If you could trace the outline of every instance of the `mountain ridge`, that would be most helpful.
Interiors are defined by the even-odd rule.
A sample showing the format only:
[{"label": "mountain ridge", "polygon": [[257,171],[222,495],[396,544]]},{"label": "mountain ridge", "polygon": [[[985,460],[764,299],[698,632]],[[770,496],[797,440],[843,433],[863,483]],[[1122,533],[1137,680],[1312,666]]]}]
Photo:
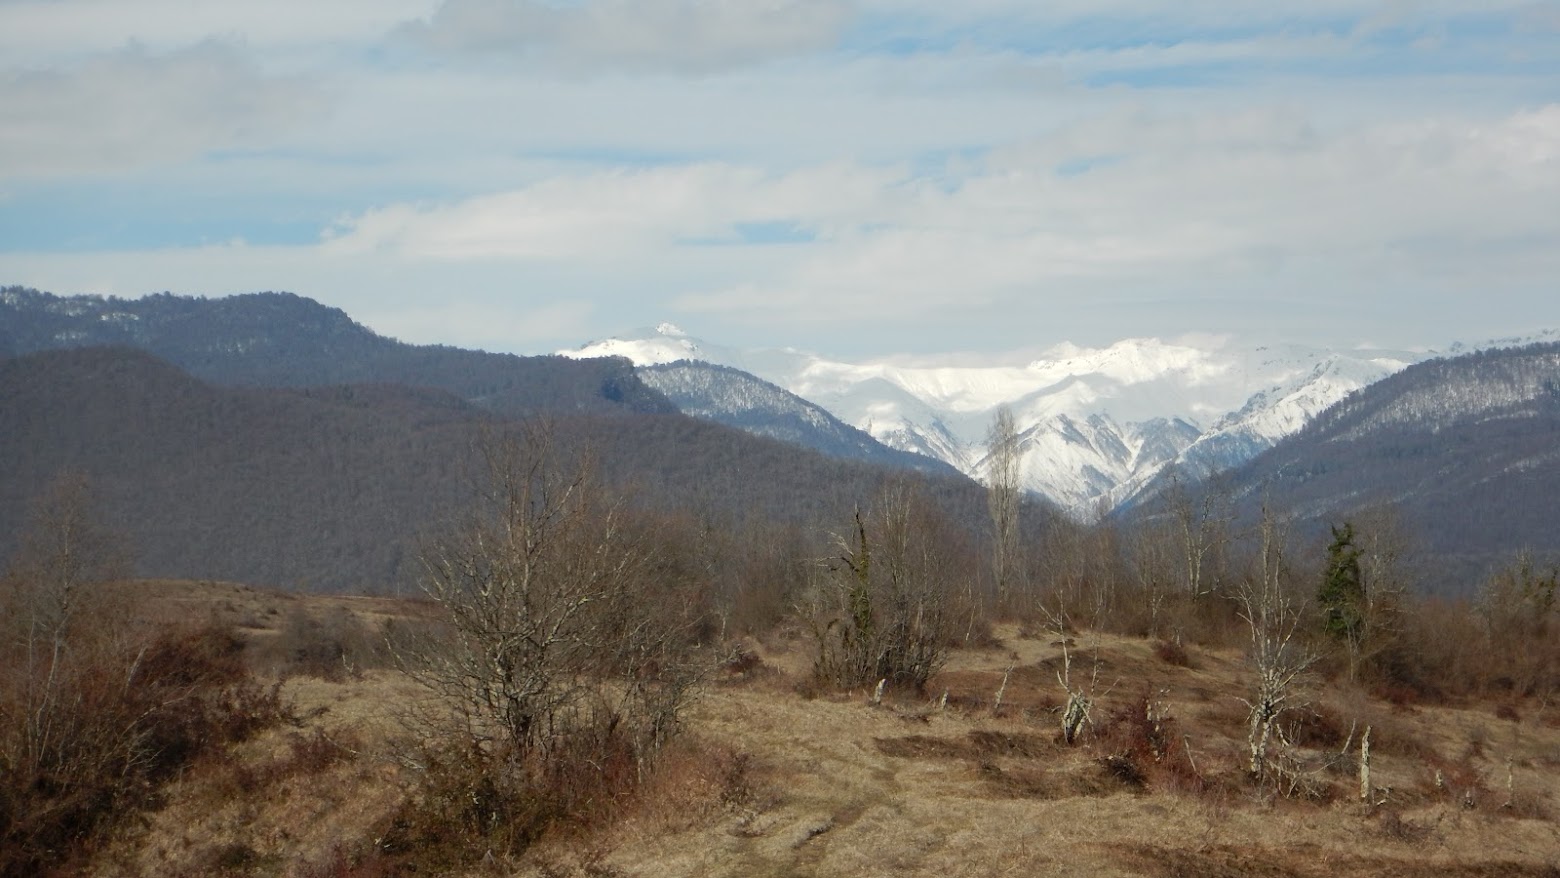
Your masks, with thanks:
[{"label": "mountain ridge", "polygon": [[1229,491],[1249,520],[1269,495],[1282,501],[1285,512],[1319,535],[1327,524],[1366,514],[1375,508],[1393,508],[1436,561],[1426,575],[1434,589],[1465,588],[1523,550],[1560,558],[1560,533],[1553,525],[1553,498],[1560,495],[1560,340],[1510,348],[1482,348],[1472,354],[1424,360],[1343,399],[1299,430],[1223,477],[1219,490]]},{"label": "mountain ridge", "polygon": [[[0,569],[26,526],[30,505],[61,472],[81,472],[95,488],[104,519],[124,527],[144,576],[228,580],[312,590],[380,590],[403,583],[418,571],[418,541],[470,501],[481,467],[479,451],[485,438],[517,424],[442,389],[386,384],[277,388],[217,385],[140,349],[118,346],[56,349],[0,359]],[[961,475],[904,474],[904,469],[838,458],[675,413],[561,414],[545,419],[560,449],[590,457],[604,482],[646,508],[673,516],[697,513],[711,525],[738,531],[759,523],[810,528],[847,519],[854,504],[876,495],[888,481],[914,477],[932,502],[973,532],[985,516],[985,492]]]},{"label": "mountain ridge", "polygon": [[210,298],[157,294],[135,299],[94,296],[59,296],[22,287],[0,288],[0,358],[62,348],[121,345],[148,351],[202,379],[229,386],[301,387],[344,384],[389,383],[439,388],[506,417],[549,411],[675,413],[673,404],[643,385],[628,362],[608,359],[584,363],[556,356],[524,357],[439,346],[410,345],[379,335],[352,320],[345,312],[292,293],[256,293]]},{"label": "mountain ridge", "polygon": [[1428,356],[1433,352],[1362,350],[1340,352],[1294,345],[1239,347],[1226,338],[1208,337],[1197,344],[1130,338],[1101,349],[1062,344],[1018,362],[972,365],[933,360],[845,363],[790,348],[747,351],[709,344],[665,322],[657,327],[559,352],[566,357],[623,356],[642,369],[690,357],[746,370],[817,405],[889,446],[938,458],[975,479],[984,477],[984,433],[998,406],[1010,406],[1020,427],[1023,486],[1084,518],[1133,502],[1168,466],[1199,474],[1227,469],[1250,458],[1349,393]]}]

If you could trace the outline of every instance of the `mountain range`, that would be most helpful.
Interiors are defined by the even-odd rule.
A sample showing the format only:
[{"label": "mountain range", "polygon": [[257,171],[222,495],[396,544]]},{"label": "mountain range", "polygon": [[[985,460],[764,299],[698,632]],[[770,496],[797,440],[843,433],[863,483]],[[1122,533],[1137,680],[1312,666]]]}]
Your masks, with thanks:
[{"label": "mountain range", "polygon": [[693,339],[669,323],[649,330],[595,342],[559,353],[580,358],[624,357],[637,365],[643,376],[674,362],[685,372],[704,362],[747,371],[812,403],[890,447],[934,458],[978,480],[986,471],[986,432],[999,406],[1009,407],[1019,429],[1024,487],[1085,519],[1132,503],[1158,475],[1171,466],[1196,478],[1239,465],[1298,429],[1324,409],[1354,392],[1431,355],[1431,351],[1369,350],[1336,351],[1298,346],[1243,346],[1230,338],[1206,337],[1173,342],[1131,338],[1100,349],[1064,345],[1004,362],[886,360],[848,363],[792,349],[738,350]]},{"label": "mountain range", "polygon": [[[545,418],[562,447],[590,452],[603,478],[642,505],[676,516],[692,514],[734,539],[749,529],[814,533],[848,520],[852,508],[905,470],[901,455],[809,408],[796,412],[793,424],[838,430],[837,443],[852,454],[828,454],[685,415],[625,361],[513,356],[401,343],[376,335],[339,311],[290,294],[257,294],[220,299],[156,296],[135,300],[71,297],[9,287],[0,291],[0,570],[27,524],[30,504],[63,471],[87,475],[106,518],[123,529],[136,550],[139,575],[222,579],[324,590],[386,588],[416,575],[418,540],[437,529],[474,489],[474,452],[485,435],[523,418]],[[964,476],[930,461],[919,483],[940,509],[971,528],[984,519],[984,493]],[[659,375],[668,388],[687,384]]]},{"label": "mountain range", "polygon": [[[522,357],[402,343],[376,335],[338,310],[286,293],[221,299],[62,297],[11,287],[0,291],[0,554],[25,521],[26,503],[62,468],[89,472],[144,549],[142,572],[342,588],[404,578],[419,533],[453,502],[476,436],[491,426],[538,414],[556,420],[571,446],[598,448],[605,476],[667,509],[695,510],[738,529],[744,519],[826,528],[897,472],[912,468],[940,505],[978,539],[984,528],[983,468],[986,424],[1001,405],[1015,412],[1025,451],[1023,474],[1032,493],[1064,499],[1077,519],[1115,509],[1114,522],[1156,513],[1151,497],[1173,477],[1194,490],[1224,490],[1246,521],[1261,503],[1276,501],[1314,533],[1344,518],[1387,507],[1423,541],[1440,589],[1464,588],[1517,551],[1560,552],[1552,511],[1560,482],[1560,342],[1520,346],[1520,339],[1430,353],[1241,347],[1227,339],[1127,340],[1099,350],[1067,347],[1007,362],[893,360],[850,364],[795,350],[744,351],[707,345],[668,325],[552,357]],[[1064,528],[1040,501],[1029,522]],[[1194,485],[1213,470],[1223,473],[1210,487]]]},{"label": "mountain range", "polygon": [[[848,363],[793,348],[746,350],[703,342],[668,324],[538,358],[406,344],[377,335],[339,311],[291,294],[269,293],[209,299],[157,295],[131,300],[86,296],[64,297],[13,287],[0,290],[0,356],[71,346],[123,344],[152,352],[197,377],[220,384],[290,387],[379,382],[438,388],[503,417],[533,412],[684,413],[847,459],[983,480],[986,470],[986,431],[1000,405],[1012,410],[1019,430],[1024,488],[1084,520],[1129,507],[1154,492],[1168,472],[1195,479],[1234,468],[1302,428],[1331,404],[1437,352],[1242,345],[1231,338],[1127,339],[1099,349],[1068,345],[1005,357],[898,358]],[[1446,345],[1447,354],[1554,338],[1550,333],[1474,346]]]},{"label": "mountain range", "polygon": [[21,287],[0,288],[0,358],[63,348],[122,346],[147,351],[201,379],[223,386],[298,387],[375,383],[443,389],[480,408],[508,417],[540,412],[675,414],[677,407],[642,383],[628,364],[612,359],[583,362],[561,357],[525,357],[432,345],[411,345],[378,335],[339,310],[290,293],[256,293],[217,298],[154,295],[133,299],[85,295],[64,297]]}]

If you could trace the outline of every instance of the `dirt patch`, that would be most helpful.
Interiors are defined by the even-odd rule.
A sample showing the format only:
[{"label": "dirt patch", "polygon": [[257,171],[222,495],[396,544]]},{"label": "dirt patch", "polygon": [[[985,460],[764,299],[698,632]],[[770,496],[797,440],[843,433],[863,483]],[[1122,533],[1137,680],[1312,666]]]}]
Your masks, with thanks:
[{"label": "dirt patch", "polygon": [[964,738],[945,738],[921,735],[892,738],[875,738],[874,742],[878,750],[886,755],[901,758],[925,758],[982,760],[994,757],[1017,758],[1032,758],[1056,753],[1059,748],[1053,739],[1044,735],[1025,733],[1012,733],[978,729],[970,731]]}]

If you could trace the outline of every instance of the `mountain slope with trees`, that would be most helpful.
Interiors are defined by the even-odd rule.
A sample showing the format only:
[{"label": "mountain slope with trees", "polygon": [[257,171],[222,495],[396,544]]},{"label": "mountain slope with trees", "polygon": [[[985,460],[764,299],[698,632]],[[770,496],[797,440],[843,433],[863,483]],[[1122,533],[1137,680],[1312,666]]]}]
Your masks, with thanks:
[{"label": "mountain slope with trees", "polygon": [[[93,483],[111,520],[121,523],[137,551],[141,575],[223,579],[323,590],[384,588],[415,572],[417,538],[471,492],[468,474],[482,434],[512,423],[447,392],[387,385],[286,388],[218,387],[140,351],[122,348],[52,350],[0,362],[0,561],[25,520],[28,504],[62,471],[80,471]],[[875,493],[885,479],[918,478],[936,503],[972,531],[984,520],[984,496],[979,486],[960,476],[915,478],[899,469],[845,461],[677,414],[564,414],[549,417],[561,445],[591,452],[605,480],[649,507],[698,517],[722,531],[797,526],[812,534],[826,523],[847,519],[853,504]]]},{"label": "mountain slope with trees", "polygon": [[1249,517],[1264,500],[1289,510],[1321,534],[1324,523],[1337,523],[1374,509],[1391,508],[1421,546],[1432,587],[1463,588],[1521,551],[1560,556],[1560,532],[1553,523],[1560,491],[1560,344],[1541,344],[1520,348],[1492,350],[1414,365],[1336,403],[1303,429],[1233,473],[1221,489],[1233,491]]},{"label": "mountain slope with trees", "polygon": [[523,357],[439,346],[415,346],[380,336],[349,318],[344,312],[289,293],[258,293],[210,299],[163,294],[134,299],[93,296],[60,297],[23,287],[0,289],[0,357],[62,348],[119,345],[145,350],[211,383],[236,386],[293,387],[374,383],[438,388],[503,416],[519,416],[544,412],[610,413],[614,412],[671,413],[676,408],[636,378],[630,363],[615,359],[580,361],[562,357]]}]

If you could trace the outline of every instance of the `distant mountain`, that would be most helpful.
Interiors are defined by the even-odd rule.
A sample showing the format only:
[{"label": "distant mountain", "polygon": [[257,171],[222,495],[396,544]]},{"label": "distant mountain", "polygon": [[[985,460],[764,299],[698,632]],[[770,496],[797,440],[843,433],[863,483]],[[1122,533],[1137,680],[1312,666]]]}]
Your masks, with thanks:
[{"label": "distant mountain", "polygon": [[1376,505],[1393,506],[1434,562],[1428,566],[1433,586],[1444,588],[1476,582],[1492,564],[1504,563],[1523,548],[1560,558],[1560,388],[1560,344],[1550,343],[1422,362],[1340,400],[1289,437],[1228,475],[1228,483],[1250,514],[1263,497],[1315,525],[1340,521]]},{"label": "distant mountain", "polygon": [[978,479],[985,471],[985,433],[999,405],[1013,409],[1025,454],[1021,469],[1026,487],[1083,517],[1129,503],[1169,465],[1196,473],[1223,470],[1249,459],[1343,396],[1428,355],[1402,351],[1329,351],[1298,346],[1242,347],[1224,338],[1172,343],[1133,338],[1099,350],[1063,345],[1019,363],[977,364],[890,360],[855,364],[833,361],[792,349],[745,351],[707,344],[666,323],[655,329],[588,344],[565,355],[625,357],[643,368],[691,358],[743,369],[818,405],[889,446],[934,457]]},{"label": "distant mountain", "polygon": [[697,361],[685,360],[642,368],[638,372],[640,379],[674,403],[683,413],[730,426],[757,435],[790,442],[831,456],[948,475],[959,475],[956,469],[933,457],[890,448],[863,431],[842,422],[822,408],[741,370]]},{"label": "distant mountain", "polygon": [[[412,346],[378,336],[340,311],[288,293],[263,293],[211,299],[158,295],[132,300],[88,296],[60,297],[21,288],[0,289],[0,357],[66,347],[126,345],[151,352],[206,380],[228,385],[290,387],[379,382],[444,389],[480,407],[509,417],[540,413],[668,413],[679,411],[840,457],[930,472],[957,473],[941,462],[888,447],[796,396],[737,370],[690,363],[655,374],[638,374],[626,360],[501,355],[437,346]],[[679,400],[669,402],[659,391],[676,391]]]},{"label": "distant mountain", "polygon": [[385,338],[352,321],[344,312],[288,293],[261,293],[209,299],[162,294],[136,299],[90,296],[62,297],[18,287],[0,288],[0,358],[62,348],[121,345],[147,351],[202,379],[224,385],[287,387],[382,383],[442,389],[476,405],[508,417],[536,413],[671,413],[676,408],[637,379],[630,365],[617,359],[580,362],[560,357],[522,357],[437,346],[415,346]]},{"label": "distant mountain", "polygon": [[[82,471],[98,489],[107,518],[127,530],[143,575],[223,579],[317,590],[357,589],[401,582],[417,571],[416,543],[472,495],[473,450],[481,432],[501,426],[502,418],[446,391],[389,385],[271,388],[218,386],[140,351],[124,348],[69,348],[0,360],[0,570],[26,520],[29,502],[62,470]],[[724,528],[789,522],[810,535],[848,520],[853,504],[871,499],[886,479],[903,477],[903,470],[838,459],[677,414],[618,413],[553,416],[560,447],[590,449],[604,476],[646,507],[695,512]],[[935,503],[974,531],[985,521],[985,498],[978,486],[957,475],[921,479]]]}]

